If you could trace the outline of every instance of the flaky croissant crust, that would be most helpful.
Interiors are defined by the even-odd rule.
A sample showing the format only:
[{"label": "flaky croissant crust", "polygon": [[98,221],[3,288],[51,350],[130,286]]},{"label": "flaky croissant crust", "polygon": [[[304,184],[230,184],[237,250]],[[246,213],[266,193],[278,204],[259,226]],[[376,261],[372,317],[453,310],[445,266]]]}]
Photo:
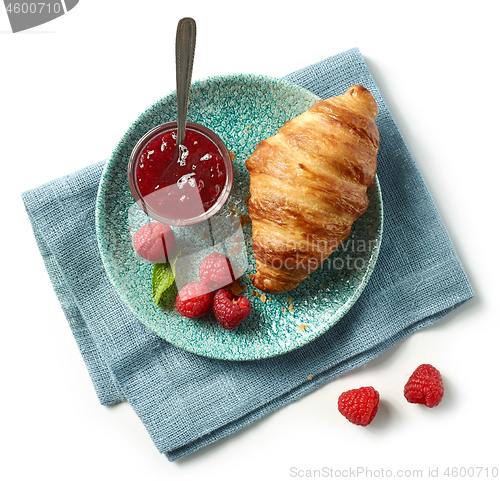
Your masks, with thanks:
[{"label": "flaky croissant crust", "polygon": [[256,262],[257,273],[251,279],[256,288],[269,293],[280,293],[293,289],[320,265],[350,234],[352,223],[367,210],[368,204],[366,190],[373,182],[376,174],[379,134],[375,122],[378,110],[377,103],[367,89],[356,84],[343,95],[315,102],[306,112],[285,123],[274,136],[260,142],[245,164],[250,173],[250,195],[248,209],[252,224],[252,244]]}]

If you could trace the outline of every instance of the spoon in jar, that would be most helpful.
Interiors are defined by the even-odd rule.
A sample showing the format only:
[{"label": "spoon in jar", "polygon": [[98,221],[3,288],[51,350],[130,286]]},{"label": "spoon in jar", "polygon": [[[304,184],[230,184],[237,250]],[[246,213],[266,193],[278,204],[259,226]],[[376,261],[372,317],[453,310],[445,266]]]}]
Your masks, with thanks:
[{"label": "spoon in jar", "polygon": [[190,91],[194,57],[196,40],[196,23],[192,18],[186,17],[179,21],[176,34],[176,79],[177,109],[178,125],[175,152],[174,150],[171,162],[162,176],[161,181],[166,178],[171,167],[178,163],[182,166],[185,162],[187,155],[187,150],[183,144],[185,138],[185,134]]}]

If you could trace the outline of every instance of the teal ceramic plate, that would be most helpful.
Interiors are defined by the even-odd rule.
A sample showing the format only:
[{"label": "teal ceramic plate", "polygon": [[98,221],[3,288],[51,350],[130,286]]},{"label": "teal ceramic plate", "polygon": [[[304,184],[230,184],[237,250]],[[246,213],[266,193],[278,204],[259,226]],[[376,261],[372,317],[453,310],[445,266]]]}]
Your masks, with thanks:
[{"label": "teal ceramic plate", "polygon": [[378,179],[368,191],[370,202],[367,212],[354,223],[350,237],[331,255],[323,265],[292,292],[279,295],[267,295],[255,290],[248,276],[256,270],[251,247],[251,225],[248,221],[245,200],[249,193],[249,175],[244,163],[260,140],[274,134],[283,123],[305,111],[318,98],[308,91],[286,82],[264,76],[237,74],[204,79],[194,83],[191,90],[188,120],[203,124],[217,133],[234,154],[234,185],[229,200],[213,221],[234,226],[231,235],[218,237],[217,228],[208,229],[208,225],[174,228],[178,242],[182,247],[182,256],[177,265],[178,285],[197,279],[197,270],[202,258],[214,250],[224,249],[236,263],[245,270],[241,283],[252,307],[251,315],[234,331],[226,331],[219,326],[212,314],[193,320],[182,317],[172,308],[155,306],[152,299],[151,284],[153,266],[136,255],[132,245],[132,235],[142,225],[151,221],[135,204],[127,185],[127,164],[134,145],[150,129],[164,122],[176,120],[176,94],[169,95],[148,109],[134,122],[118,144],[103,172],[97,199],[96,222],[98,243],[104,265],[110,279],[121,298],[142,323],[168,342],[199,355],[226,360],[254,360],[279,355],[300,347],[316,338],[338,322],[356,301],[366,285],[375,265],[382,237],[383,217],[382,201]]}]

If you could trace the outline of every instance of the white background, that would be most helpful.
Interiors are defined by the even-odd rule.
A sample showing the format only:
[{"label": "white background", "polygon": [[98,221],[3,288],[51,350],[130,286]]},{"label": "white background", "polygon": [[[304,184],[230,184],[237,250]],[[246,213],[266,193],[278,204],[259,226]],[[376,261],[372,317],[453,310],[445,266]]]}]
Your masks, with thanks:
[{"label": "white background", "polygon": [[[64,17],[22,33],[12,34],[5,11],[0,4],[0,132],[3,188],[5,201],[0,237],[2,253],[1,418],[0,477],[7,480],[212,480],[291,479],[292,469],[372,469],[374,478],[382,469],[422,470],[425,478],[429,468],[484,467],[498,467],[499,330],[498,232],[499,127],[498,2],[477,0],[473,2],[380,0],[345,2],[311,0],[297,3],[258,0],[241,3],[227,1],[83,0]],[[359,47],[422,173],[478,296],[438,323],[407,338],[364,367],[357,369],[240,431],[177,462],[170,463],[156,449],[140,421],[126,402],[110,408],[99,405],[84,364],[42,264],[19,193],[108,157],[127,127],[145,108],[175,89],[174,40],[177,21],[184,16],[194,16],[199,27],[193,79],[231,72],[259,73],[278,77],[355,46]],[[446,396],[435,410],[406,403],[401,391],[410,373],[423,362],[434,364],[443,374]],[[349,424],[335,409],[341,391],[371,384],[382,394],[379,414],[367,429]]]}]

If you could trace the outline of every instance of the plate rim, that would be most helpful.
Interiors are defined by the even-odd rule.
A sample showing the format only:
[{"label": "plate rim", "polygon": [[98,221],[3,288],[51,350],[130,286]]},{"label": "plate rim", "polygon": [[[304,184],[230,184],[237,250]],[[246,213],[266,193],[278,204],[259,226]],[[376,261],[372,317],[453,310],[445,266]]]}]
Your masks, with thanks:
[{"label": "plate rim", "polygon": [[[105,234],[104,227],[101,223],[100,217],[103,213],[105,178],[112,169],[112,161],[126,143],[125,139],[132,133],[143,117],[162,104],[167,102],[177,94],[175,90],[154,102],[137,117],[129,126],[116,144],[109,158],[105,164],[99,183],[96,199],[95,216],[96,234],[99,253],[107,276],[112,286],[131,313],[143,326],[152,331],[155,335],[177,347],[194,354],[212,359],[232,361],[247,361],[267,359],[285,354],[301,348],[323,335],[343,318],[357,301],[364,290],[375,268],[381,247],[384,228],[384,210],[382,192],[377,174],[373,183],[379,203],[379,224],[376,234],[378,241],[370,257],[370,263],[355,291],[341,307],[333,322],[316,331],[313,336],[305,338],[303,343],[268,354],[267,352],[260,356],[251,357],[238,355],[234,356],[215,355],[211,350],[209,353],[194,349],[188,344],[180,345],[167,339],[141,320],[139,316],[132,311],[128,304],[128,300],[119,288],[118,283],[110,273],[110,261],[106,257],[101,239]],[[211,82],[229,82],[245,78],[253,81],[268,82],[276,85],[294,89],[301,94],[305,94],[313,98],[320,99],[317,95],[304,88],[285,80],[261,74],[239,73],[206,76],[193,82],[192,87],[198,87]]]}]

